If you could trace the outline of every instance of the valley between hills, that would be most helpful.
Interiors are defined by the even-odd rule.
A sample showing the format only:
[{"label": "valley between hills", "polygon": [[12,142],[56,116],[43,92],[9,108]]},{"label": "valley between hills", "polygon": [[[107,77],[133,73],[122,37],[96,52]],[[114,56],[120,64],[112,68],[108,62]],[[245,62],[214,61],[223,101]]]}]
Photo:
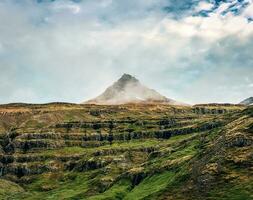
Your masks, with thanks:
[{"label": "valley between hills", "polygon": [[253,160],[253,106],[222,104],[207,104],[191,106],[160,104],[146,104],[136,103],[120,105],[99,105],[83,104],[51,103],[49,104],[12,104],[0,105],[0,199],[86,199],[90,200],[113,199],[135,200],[140,199],[234,199],[248,200],[253,198],[253,178],[252,174]]}]

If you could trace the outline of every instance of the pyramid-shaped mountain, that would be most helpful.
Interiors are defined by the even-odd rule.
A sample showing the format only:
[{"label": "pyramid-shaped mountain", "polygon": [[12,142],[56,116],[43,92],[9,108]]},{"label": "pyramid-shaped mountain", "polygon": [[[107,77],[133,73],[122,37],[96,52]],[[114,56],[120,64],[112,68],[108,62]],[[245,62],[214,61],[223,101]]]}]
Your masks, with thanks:
[{"label": "pyramid-shaped mountain", "polygon": [[97,97],[86,102],[84,103],[91,104],[95,104],[108,105],[117,104],[138,103],[162,103],[176,105],[186,105],[184,104],[176,101],[172,99],[166,97],[160,94],[156,91],[145,86],[141,84],[139,80],[132,76],[128,74],[124,74],[120,79],[111,86],[106,89],[102,94]]}]

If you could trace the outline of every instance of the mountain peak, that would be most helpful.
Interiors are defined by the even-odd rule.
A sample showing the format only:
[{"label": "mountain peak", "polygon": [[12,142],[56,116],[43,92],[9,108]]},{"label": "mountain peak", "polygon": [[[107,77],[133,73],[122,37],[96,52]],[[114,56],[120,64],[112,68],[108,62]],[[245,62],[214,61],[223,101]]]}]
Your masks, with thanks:
[{"label": "mountain peak", "polygon": [[133,76],[129,74],[125,73],[124,73],[119,80],[120,81],[130,81],[134,80],[135,81],[139,81]]},{"label": "mountain peak", "polygon": [[115,84],[114,82],[114,86],[118,88],[119,89],[124,89],[127,85],[131,84],[135,84],[139,83],[139,80],[137,79],[133,76],[129,74],[123,74],[119,80],[118,78],[118,80]]},{"label": "mountain peak", "polygon": [[93,104],[100,104],[104,105],[134,103],[164,103],[168,104],[181,105],[181,103],[175,101],[164,96],[160,94],[156,91],[145,86],[140,83],[140,81],[133,76],[129,74],[123,74],[115,83],[106,89],[104,93],[103,93],[97,97],[86,102],[84,103]]}]

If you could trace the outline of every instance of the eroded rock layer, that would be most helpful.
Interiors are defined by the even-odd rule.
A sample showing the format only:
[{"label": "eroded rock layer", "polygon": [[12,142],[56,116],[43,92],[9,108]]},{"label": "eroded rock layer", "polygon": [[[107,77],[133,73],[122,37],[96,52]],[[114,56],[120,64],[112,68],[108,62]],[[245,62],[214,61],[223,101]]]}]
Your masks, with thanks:
[{"label": "eroded rock layer", "polygon": [[252,197],[252,176],[251,172],[253,156],[252,152],[253,138],[253,108],[240,105],[221,105],[217,104],[189,106],[174,106],[159,104],[134,104],[107,106],[53,103],[44,105],[13,104],[0,106],[0,180],[13,189],[14,193],[7,193],[6,186],[0,186],[0,198],[7,199],[127,199],[200,199],[204,197],[214,198],[218,195],[228,199],[233,195],[246,199]]}]

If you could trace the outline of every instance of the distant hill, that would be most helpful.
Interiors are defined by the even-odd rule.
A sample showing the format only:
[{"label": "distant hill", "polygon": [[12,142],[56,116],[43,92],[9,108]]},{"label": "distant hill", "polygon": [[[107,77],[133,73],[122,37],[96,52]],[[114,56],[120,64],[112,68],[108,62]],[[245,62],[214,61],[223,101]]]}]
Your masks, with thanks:
[{"label": "distant hill", "polygon": [[116,82],[111,86],[106,89],[100,96],[83,103],[90,104],[112,105],[131,103],[164,103],[174,105],[187,105],[185,104],[166,97],[162,95],[156,91],[145,86],[141,84],[139,80],[132,76],[128,74],[123,74],[123,76]]},{"label": "distant hill", "polygon": [[246,99],[241,102],[240,103],[240,104],[247,105],[253,105],[253,97],[250,97]]}]

